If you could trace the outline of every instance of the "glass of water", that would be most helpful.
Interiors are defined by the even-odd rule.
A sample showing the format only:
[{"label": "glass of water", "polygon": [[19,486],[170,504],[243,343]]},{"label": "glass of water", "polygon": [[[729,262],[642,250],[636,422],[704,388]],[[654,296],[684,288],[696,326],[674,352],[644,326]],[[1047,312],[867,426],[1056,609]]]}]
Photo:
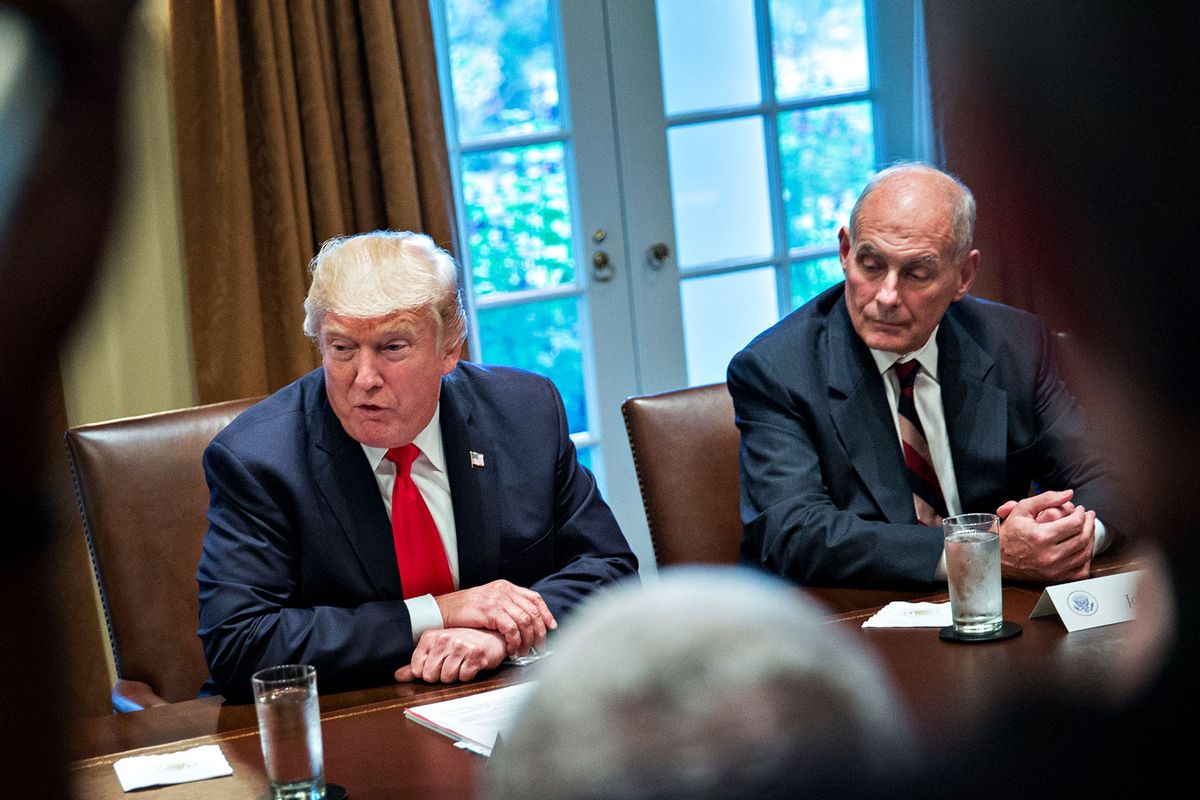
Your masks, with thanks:
[{"label": "glass of water", "polygon": [[272,800],[322,800],[325,796],[323,754],[315,667],[308,665],[283,665],[262,670],[251,676],[260,734],[270,791],[269,796]]},{"label": "glass of water", "polygon": [[943,523],[947,578],[955,632],[962,636],[986,636],[996,633],[1003,625],[999,536],[999,518],[994,514],[973,513],[944,518]]}]

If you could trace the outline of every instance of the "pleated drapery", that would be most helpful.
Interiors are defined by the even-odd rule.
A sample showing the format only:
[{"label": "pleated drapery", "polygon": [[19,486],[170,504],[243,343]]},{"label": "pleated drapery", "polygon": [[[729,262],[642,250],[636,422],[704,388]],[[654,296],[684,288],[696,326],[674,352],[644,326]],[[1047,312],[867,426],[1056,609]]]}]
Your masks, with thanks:
[{"label": "pleated drapery", "polygon": [[301,333],[308,263],[322,242],[330,237],[382,228],[422,231],[455,253],[454,201],[444,134],[429,9],[422,0],[379,0],[304,2],[172,0],[172,51],[182,215],[198,393],[201,403],[264,394],[285,385],[320,362],[316,351]]}]

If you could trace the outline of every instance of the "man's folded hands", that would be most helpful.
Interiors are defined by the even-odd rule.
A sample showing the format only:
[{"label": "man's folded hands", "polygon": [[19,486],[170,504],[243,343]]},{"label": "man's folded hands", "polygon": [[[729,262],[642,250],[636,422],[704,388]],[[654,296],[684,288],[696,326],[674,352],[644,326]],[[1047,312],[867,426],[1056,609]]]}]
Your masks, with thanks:
[{"label": "man's folded hands", "polygon": [[498,667],[508,656],[524,656],[533,648],[542,648],[549,630],[555,629],[558,624],[539,593],[504,580],[498,580],[479,586],[435,597],[445,628],[423,632],[417,643],[410,664],[396,670],[396,681],[420,680],[445,683],[471,680],[481,671]]},{"label": "man's folded hands", "polygon": [[491,630],[502,634],[509,656],[525,655],[533,647],[539,647],[544,643],[547,632],[557,627],[557,623],[542,598],[537,592],[513,584],[505,580],[497,580],[483,585],[438,596],[436,600],[443,619],[443,625],[448,628],[461,627]]},{"label": "man's folded hands", "polygon": [[1000,532],[1002,574],[1005,578],[1040,583],[1056,583],[1084,579],[1089,576],[1095,530],[1095,512],[1071,503],[1072,490],[1044,492],[1019,501],[1008,501],[996,511],[1003,521]]},{"label": "man's folded hands", "polygon": [[395,678],[399,683],[420,680],[430,683],[451,683],[473,680],[479,672],[497,667],[504,661],[507,655],[504,638],[494,631],[466,628],[445,628],[426,631],[422,634],[414,651],[410,664],[396,671]]}]

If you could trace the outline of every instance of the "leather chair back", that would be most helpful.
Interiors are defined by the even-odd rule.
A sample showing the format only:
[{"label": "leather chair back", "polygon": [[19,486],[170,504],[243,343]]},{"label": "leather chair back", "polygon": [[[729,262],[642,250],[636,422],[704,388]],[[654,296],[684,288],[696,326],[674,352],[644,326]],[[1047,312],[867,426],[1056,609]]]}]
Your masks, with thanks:
[{"label": "leather chair back", "polygon": [[739,432],[735,425],[732,401],[725,383],[628,398],[622,407],[656,558],[660,566],[685,563],[737,563],[743,527],[739,515]]},{"label": "leather chair back", "polygon": [[201,461],[203,451],[213,437],[256,400],[240,400],[76,427],[67,431],[65,439],[79,507],[108,625],[117,673],[122,682],[144,682],[161,698],[171,703],[194,698],[209,675],[197,633],[198,599],[195,572],[207,525],[205,517],[209,499]]}]

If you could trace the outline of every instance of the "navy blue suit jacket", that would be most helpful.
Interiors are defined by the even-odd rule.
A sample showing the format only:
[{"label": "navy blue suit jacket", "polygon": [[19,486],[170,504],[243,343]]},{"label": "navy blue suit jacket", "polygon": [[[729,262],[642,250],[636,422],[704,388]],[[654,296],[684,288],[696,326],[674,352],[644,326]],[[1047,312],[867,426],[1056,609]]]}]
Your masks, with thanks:
[{"label": "navy blue suit jacket", "polygon": [[[211,442],[203,458],[211,495],[209,523],[198,571],[201,637],[212,678],[227,698],[247,698],[253,671],[285,662],[316,665],[322,691],[389,682],[395,669],[408,663],[414,643],[393,546],[391,527],[375,479],[361,446],[345,432],[327,401],[323,371],[319,368],[244,412]],[[539,592],[557,619],[601,584],[636,575],[636,560],[589,472],[578,463],[558,392],[550,381],[527,372],[462,363],[441,382],[440,419],[457,534],[461,588],[503,578]],[[471,467],[470,451],[484,454],[484,467]]]},{"label": "navy blue suit jacket", "polygon": [[[813,585],[899,585],[931,583],[943,548],[941,529],[917,525],[911,492],[904,476],[902,454],[882,380],[868,348],[852,327],[840,283],[761,334],[733,359],[727,376],[741,434],[741,512],[745,528],[742,559],[801,583]],[[1039,490],[1075,488],[1075,501],[1095,510],[1114,531],[1124,528],[1123,510],[1115,499],[1109,472],[1096,453],[1085,418],[1058,376],[1051,336],[1033,314],[969,296],[949,307],[938,330],[939,378],[950,446],[963,512],[994,512],[1004,501],[1025,498],[1032,482]]]}]

